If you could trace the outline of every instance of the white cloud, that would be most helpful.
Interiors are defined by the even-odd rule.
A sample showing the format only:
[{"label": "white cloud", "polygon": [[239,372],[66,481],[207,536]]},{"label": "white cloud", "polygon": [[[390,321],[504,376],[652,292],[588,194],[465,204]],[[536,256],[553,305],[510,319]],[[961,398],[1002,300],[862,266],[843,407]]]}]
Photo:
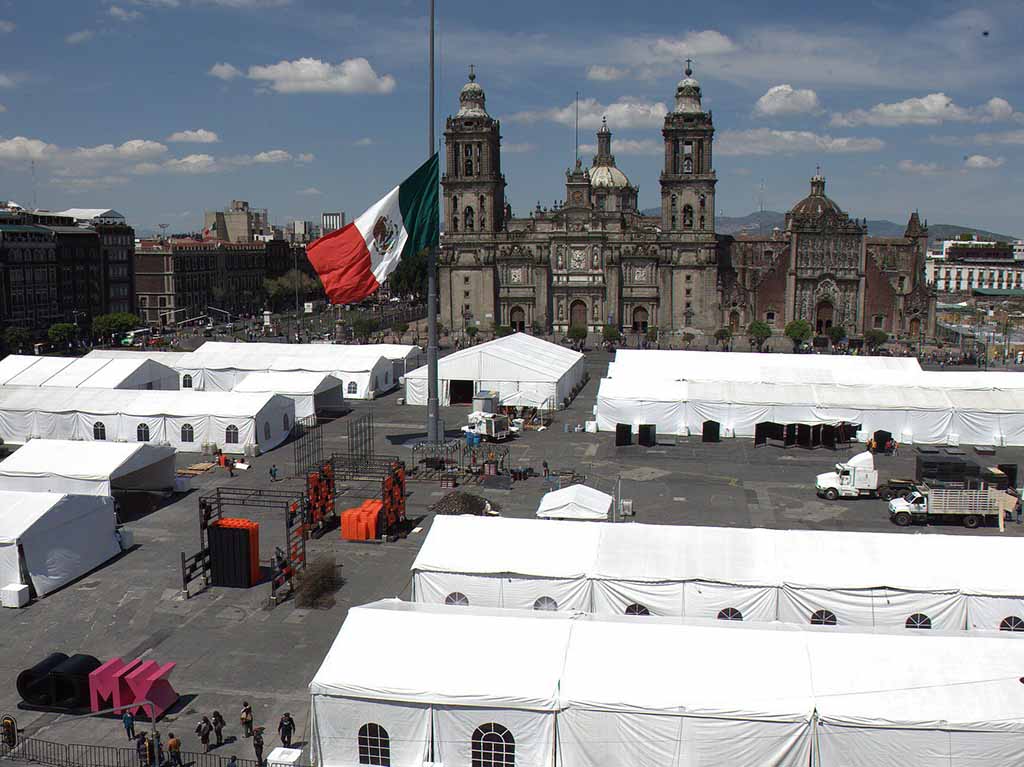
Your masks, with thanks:
[{"label": "white cloud", "polygon": [[360,93],[383,94],[392,92],[397,81],[390,75],[378,75],[366,58],[347,59],[336,65],[317,59],[305,57],[292,61],[281,61],[276,64],[264,66],[250,66],[247,76],[251,79],[268,82],[273,90],[279,93]]},{"label": "white cloud", "polygon": [[528,153],[533,151],[536,149],[536,145],[531,143],[508,143],[502,145],[501,149],[502,153]]},{"label": "white cloud", "polygon": [[110,16],[123,22],[127,22],[136,20],[142,16],[141,12],[123,8],[117,5],[113,5],[107,10]]},{"label": "white cloud", "polygon": [[876,138],[835,137],[808,131],[792,131],[758,128],[749,130],[721,132],[716,142],[716,152],[723,156],[765,155],[780,153],[818,152],[825,153],[855,153],[879,151],[885,146],[884,142]]},{"label": "white cloud", "polygon": [[185,143],[218,143],[220,140],[216,132],[204,129],[195,129],[176,132],[170,135],[166,140],[170,142]]},{"label": "white cloud", "polygon": [[208,73],[209,75],[227,81],[243,75],[241,71],[230,63],[220,62],[212,66]]},{"label": "white cloud", "polygon": [[938,163],[919,163],[909,160],[904,159],[897,162],[897,167],[901,172],[917,175],[934,175],[945,171]]},{"label": "white cloud", "polygon": [[158,142],[140,139],[133,139],[116,146],[112,144],[107,144],[90,147],[79,147],[70,151],[69,158],[88,162],[108,162],[120,160],[134,161],[150,159],[166,153],[168,147]]},{"label": "white cloud", "polygon": [[1024,144],[1024,130],[1016,130],[997,133],[987,133],[977,134],[973,139],[982,145],[1004,144],[1015,145]]},{"label": "white cloud", "polygon": [[0,104],[0,113],[3,113],[7,111],[7,108],[2,104]]},{"label": "white cloud", "polygon": [[756,114],[771,117],[786,115],[811,113],[819,111],[820,107],[818,97],[814,90],[808,89],[794,89],[790,84],[781,84],[770,88],[757,100],[754,110]]},{"label": "white cloud", "polygon": [[71,191],[89,191],[99,189],[106,189],[126,183],[131,179],[123,176],[111,175],[91,178],[62,178],[54,182],[57,185]]},{"label": "white cloud", "polygon": [[[609,127],[613,129],[645,128],[660,127],[668,110],[663,102],[648,102],[625,98],[604,106],[592,97],[579,101],[579,127],[596,129],[601,126],[602,117],[607,117]],[[565,107],[534,111],[527,111],[510,115],[510,120],[521,122],[534,122],[545,120],[556,122],[568,126],[575,125],[577,103],[572,102]]]},{"label": "white cloud", "polygon": [[701,31],[691,31],[681,38],[657,38],[651,47],[652,53],[659,58],[668,58],[677,62],[689,57],[710,56],[731,53],[736,50],[736,44],[727,36],[715,30],[705,30]]},{"label": "white cloud", "polygon": [[180,0],[130,0],[131,4],[157,8],[176,8],[180,6]]},{"label": "white cloud", "polygon": [[0,88],[11,88],[15,86],[15,79],[11,76],[0,73]]},{"label": "white cloud", "polygon": [[172,159],[163,163],[161,167],[170,173],[185,174],[203,174],[215,172],[219,170],[219,166],[214,158],[208,154],[192,154],[179,159]]},{"label": "white cloud", "polygon": [[1000,167],[1005,164],[1005,158],[1000,157],[995,158],[979,154],[975,154],[968,157],[964,160],[964,168],[972,170],[988,170]]},{"label": "white cloud", "polygon": [[1005,99],[994,97],[984,104],[973,108],[966,108],[955,104],[952,98],[943,93],[939,92],[892,103],[879,103],[867,110],[859,109],[833,115],[831,121],[832,125],[845,126],[868,125],[889,127],[907,125],[936,125],[945,122],[990,122],[1009,119],[1015,114],[1013,108]]},{"label": "white cloud", "polygon": [[86,42],[94,37],[94,32],[88,29],[84,29],[67,35],[65,38],[65,42],[70,45],[77,45]]},{"label": "white cloud", "polygon": [[613,81],[625,78],[628,74],[627,70],[619,67],[599,65],[591,65],[587,71],[587,79],[595,81]]},{"label": "white cloud", "polygon": [[360,147],[364,147],[374,145],[375,141],[370,137],[362,137],[354,142],[354,146]]},{"label": "white cloud", "polygon": [[297,163],[304,164],[312,163],[315,159],[315,155],[312,153],[300,153],[295,158]]},{"label": "white cloud", "polygon": [[42,160],[51,156],[58,151],[58,147],[37,139],[33,139],[22,136],[17,136],[10,139],[0,138],[0,161]]},{"label": "white cloud", "polygon": [[13,32],[16,28],[15,23],[7,20],[0,19],[0,33],[9,33]]},{"label": "white cloud", "polygon": [[244,160],[242,164],[274,164],[291,160],[292,156],[288,151],[278,149],[263,151],[251,156],[243,156]]},{"label": "white cloud", "polygon": [[196,4],[205,4],[217,6],[225,8],[242,9],[273,8],[286,6],[291,4],[291,0],[195,0]]},{"label": "white cloud", "polygon": [[318,196],[322,194],[321,190],[315,187],[309,187],[300,190],[296,192],[297,195],[306,196]]},{"label": "white cloud", "polygon": [[[660,155],[664,153],[664,142],[654,139],[642,139],[638,140],[628,139],[615,139],[612,144],[612,153],[616,155]],[[581,154],[596,154],[597,150],[596,145],[590,144],[580,145]]]}]

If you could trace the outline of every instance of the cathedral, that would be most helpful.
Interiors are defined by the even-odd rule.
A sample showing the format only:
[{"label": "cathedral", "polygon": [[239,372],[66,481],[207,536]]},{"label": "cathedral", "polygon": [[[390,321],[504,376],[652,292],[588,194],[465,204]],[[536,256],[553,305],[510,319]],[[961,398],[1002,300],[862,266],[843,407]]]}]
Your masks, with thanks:
[{"label": "cathedral", "polygon": [[713,160],[714,127],[711,112],[702,109],[701,88],[688,63],[663,126],[664,163],[660,178],[660,216],[643,215],[638,208],[638,189],[615,163],[611,131],[605,121],[597,133],[597,151],[589,168],[579,161],[565,172],[565,200],[516,218],[505,200],[506,181],[502,172],[500,124],[487,113],[484,91],[472,70],[460,94],[458,112],[446,120],[446,165],[442,179],[444,223],[439,262],[441,322],[450,329],[506,327],[522,331],[565,333],[573,325],[597,332],[607,323],[629,332],[688,333],[705,341],[724,326],[741,336],[751,321],[764,320],[778,336],[792,319],[806,319],[820,336],[837,324],[855,339],[871,328],[912,340],[934,333],[934,296],[923,280],[928,229],[914,212],[902,238],[868,237],[866,222],[850,218],[825,193],[825,179],[818,173],[811,179],[810,194],[787,213],[784,227],[765,236],[717,235],[715,223],[716,177]]}]

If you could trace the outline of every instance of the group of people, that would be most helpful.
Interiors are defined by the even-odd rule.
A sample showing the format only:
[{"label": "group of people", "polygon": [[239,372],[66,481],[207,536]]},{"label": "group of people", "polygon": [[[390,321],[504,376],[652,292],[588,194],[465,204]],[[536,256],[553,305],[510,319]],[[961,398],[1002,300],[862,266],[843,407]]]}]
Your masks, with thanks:
[{"label": "group of people", "polygon": [[883,452],[887,455],[898,455],[899,446],[897,441],[891,437],[887,439],[881,445],[873,436],[867,440],[866,446],[867,450],[873,454]]},{"label": "group of people", "polygon": [[[169,732],[165,749],[158,732],[151,736],[145,732],[135,733],[135,718],[129,710],[122,714],[122,722],[128,739],[135,741],[141,767],[182,767],[182,745],[180,740],[173,732]],[[219,711],[214,710],[211,715],[202,717],[196,726],[195,730],[205,753],[224,744],[225,719]],[[264,727],[255,727],[253,710],[248,701],[243,701],[239,717],[245,738],[251,738],[257,764],[263,765],[264,737]],[[290,748],[297,728],[294,720],[287,711],[279,720],[278,731],[282,746]],[[228,767],[237,764],[237,756],[231,755]]]}]

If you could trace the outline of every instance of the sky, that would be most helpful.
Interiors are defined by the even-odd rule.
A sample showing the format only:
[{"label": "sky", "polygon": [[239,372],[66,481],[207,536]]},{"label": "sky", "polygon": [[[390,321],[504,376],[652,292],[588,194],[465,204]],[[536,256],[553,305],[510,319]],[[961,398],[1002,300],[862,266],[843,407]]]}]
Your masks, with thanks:
[{"label": "sky", "polygon": [[[680,4],[674,0],[643,0],[630,4],[574,0],[504,4],[438,0],[437,142],[443,141],[444,117],[455,112],[469,64],[474,64],[492,116],[500,119],[508,199],[517,215],[564,197],[564,171],[575,161],[574,104],[580,93],[581,151],[588,163],[602,115],[608,118],[618,165],[640,189],[640,207],[659,205],[660,128],[688,56],[714,119],[719,212],[742,216],[760,208],[785,211],[809,192],[808,181],[820,164],[831,197],[852,216],[904,221],[915,208],[932,223],[957,223],[1024,237],[1024,185],[1018,183],[1024,157],[1024,83],[1017,30],[1024,29],[1024,4],[1018,2],[789,2]],[[408,175],[427,155],[427,1],[402,0],[0,0],[0,198],[57,211],[69,207],[117,208],[141,232],[165,222],[172,231],[198,230],[205,210],[222,209],[235,198],[269,210],[273,223],[319,218],[322,211],[344,210],[351,219]]]}]

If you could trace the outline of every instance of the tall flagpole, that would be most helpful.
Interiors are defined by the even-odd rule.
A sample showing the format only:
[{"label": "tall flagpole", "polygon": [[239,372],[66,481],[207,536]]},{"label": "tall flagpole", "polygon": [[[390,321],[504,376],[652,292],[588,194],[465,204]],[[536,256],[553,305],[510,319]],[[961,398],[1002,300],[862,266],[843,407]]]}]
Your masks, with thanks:
[{"label": "tall flagpole", "polygon": [[[437,326],[438,294],[436,246],[431,246],[428,250],[428,301],[427,305],[428,323],[428,338],[427,357],[428,371],[427,440],[429,444],[438,444],[444,437],[439,433],[438,364],[438,331]],[[435,0],[429,0],[429,94],[428,159],[434,154],[435,150]]]}]

